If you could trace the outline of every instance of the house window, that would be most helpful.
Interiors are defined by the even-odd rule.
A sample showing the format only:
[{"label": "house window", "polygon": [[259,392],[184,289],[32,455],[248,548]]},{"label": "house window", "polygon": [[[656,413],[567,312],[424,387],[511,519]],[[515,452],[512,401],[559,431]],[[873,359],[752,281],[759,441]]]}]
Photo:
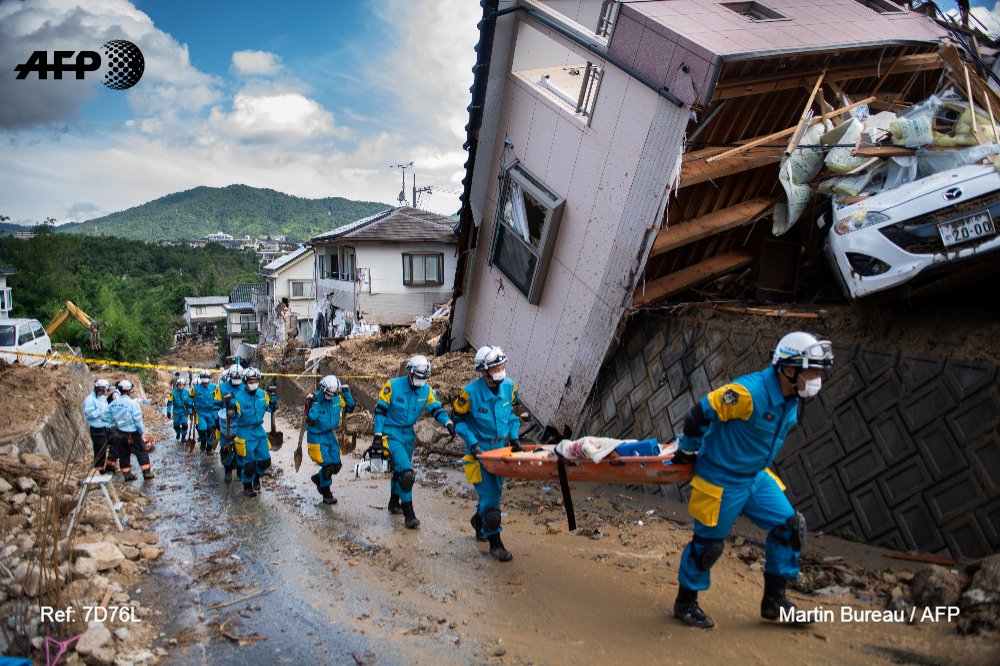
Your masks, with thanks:
[{"label": "house window", "polygon": [[878,13],[883,14],[905,13],[905,10],[901,7],[892,3],[887,0],[855,0],[859,3]]},{"label": "house window", "polygon": [[353,282],[356,278],[356,270],[355,251],[353,247],[345,246],[339,248],[339,279]]},{"label": "house window", "polygon": [[6,288],[4,289],[0,289],[0,311],[8,311],[12,310],[12,303],[11,288]]},{"label": "house window", "polygon": [[239,316],[239,327],[237,332],[253,332],[257,330],[257,321],[256,316],[252,313],[241,313]]},{"label": "house window", "polygon": [[582,57],[561,42],[525,23],[518,25],[518,35],[512,65],[512,72],[526,82],[542,89],[549,98],[553,99],[589,124],[594,108],[603,72],[602,67]]},{"label": "house window", "polygon": [[438,285],[444,285],[443,274],[443,253],[403,253],[403,284],[411,286]]},{"label": "house window", "polygon": [[503,174],[503,184],[489,263],[496,266],[528,299],[529,303],[536,304],[540,302],[547,272],[560,222],[565,199],[553,192],[519,163],[515,162]]},{"label": "house window", "polygon": [[789,20],[787,17],[757,2],[728,2],[721,5],[737,13],[754,22],[761,22],[779,20]]},{"label": "house window", "polygon": [[313,281],[290,281],[290,290],[292,298],[312,298],[313,294]]}]

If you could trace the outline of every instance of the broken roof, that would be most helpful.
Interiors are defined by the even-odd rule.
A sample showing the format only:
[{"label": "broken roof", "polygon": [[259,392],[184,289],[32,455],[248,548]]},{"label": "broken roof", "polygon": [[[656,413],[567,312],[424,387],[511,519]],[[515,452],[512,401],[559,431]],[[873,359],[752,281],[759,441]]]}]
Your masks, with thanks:
[{"label": "broken roof", "polygon": [[287,254],[281,256],[272,261],[261,268],[260,273],[265,275],[269,275],[277,271],[294,262],[308,253],[312,251],[312,247],[302,246]]},{"label": "broken roof", "polygon": [[453,232],[454,221],[449,217],[410,207],[404,206],[390,209],[348,224],[322,235],[312,238],[311,243],[321,243],[344,239],[359,240],[432,242],[455,243],[456,239]]}]

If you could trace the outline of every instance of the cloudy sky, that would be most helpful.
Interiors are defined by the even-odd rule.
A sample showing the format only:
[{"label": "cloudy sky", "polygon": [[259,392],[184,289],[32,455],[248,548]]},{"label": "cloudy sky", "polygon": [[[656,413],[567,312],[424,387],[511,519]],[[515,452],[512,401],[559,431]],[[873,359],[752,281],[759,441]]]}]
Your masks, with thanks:
[{"label": "cloudy sky", "polygon": [[[51,216],[60,222],[86,219],[138,205],[164,195],[202,185],[219,186],[240,183],[310,198],[332,196],[395,203],[401,187],[401,172],[390,165],[414,162],[407,172],[407,199],[415,172],[418,187],[433,186],[436,190],[421,196],[420,206],[445,214],[456,213],[466,153],[462,150],[480,9],[476,0],[300,0],[291,3],[257,0],[85,0],[0,0],[0,212],[13,222],[34,223]],[[142,80],[125,92],[101,86],[99,71],[78,82],[70,71],[62,80],[39,80],[35,73],[20,81],[14,69],[36,50],[95,51],[110,39],[128,39],[140,48],[146,61]]]}]

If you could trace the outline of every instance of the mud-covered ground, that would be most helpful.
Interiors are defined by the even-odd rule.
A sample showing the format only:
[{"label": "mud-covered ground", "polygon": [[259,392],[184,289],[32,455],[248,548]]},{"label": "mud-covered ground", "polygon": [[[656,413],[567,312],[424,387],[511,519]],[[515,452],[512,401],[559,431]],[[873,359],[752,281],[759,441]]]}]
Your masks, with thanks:
[{"label": "mud-covered ground", "polygon": [[[309,477],[317,468],[306,458],[298,474],[291,466],[298,420],[294,413],[279,413],[278,426],[285,434],[285,447],[272,455],[277,466],[259,498],[242,498],[239,483],[225,485],[217,457],[187,452],[170,441],[157,444],[159,478],[145,488],[154,499],[152,521],[166,551],[141,591],[144,605],[160,612],[168,663],[468,664],[745,663],[775,664],[912,663],[925,664],[996,663],[996,637],[956,636],[954,622],[892,623],[835,621],[799,628],[773,626],[758,619],[762,577],[756,530],[745,527],[746,539],[734,542],[713,570],[713,588],[701,597],[718,626],[709,632],[680,626],[671,616],[679,554],[690,537],[682,504],[609,486],[577,486],[574,491],[579,528],[568,533],[557,487],[538,482],[512,482],[505,492],[504,542],[514,555],[512,563],[497,563],[473,537],[468,521],[475,508],[475,496],[457,465],[419,462],[414,504],[422,523],[418,530],[403,529],[401,517],[386,513],[387,478],[353,478],[354,455],[348,457],[332,488],[339,504],[323,505]],[[860,610],[884,609],[879,590],[886,576],[906,578],[908,565],[895,564],[895,574],[877,550],[815,537],[805,552],[811,561],[852,572],[863,581],[838,597],[790,592],[799,607],[839,610],[843,603]],[[860,575],[862,559],[876,570]]]}]

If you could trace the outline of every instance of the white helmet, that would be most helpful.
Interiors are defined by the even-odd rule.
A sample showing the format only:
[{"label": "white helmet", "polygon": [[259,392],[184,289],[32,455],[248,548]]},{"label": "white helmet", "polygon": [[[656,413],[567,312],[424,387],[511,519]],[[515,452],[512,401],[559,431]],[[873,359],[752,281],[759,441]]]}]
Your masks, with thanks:
[{"label": "white helmet", "polygon": [[178,378],[175,384],[179,387],[186,385],[187,381],[183,378]]},{"label": "white helmet", "polygon": [[102,390],[107,391],[111,386],[109,381],[105,379],[99,379],[94,382],[94,386],[95,390]]},{"label": "white helmet", "polygon": [[407,362],[406,367],[407,372],[420,379],[427,379],[431,376],[432,368],[431,362],[424,355],[415,355]]},{"label": "white helmet", "polygon": [[126,394],[133,390],[133,385],[131,381],[127,379],[122,379],[117,383],[117,388],[121,393]]},{"label": "white helmet", "polygon": [[506,363],[506,357],[501,348],[494,346],[487,345],[482,347],[477,351],[474,362],[476,371],[483,371]]},{"label": "white helmet", "polygon": [[233,363],[229,370],[229,382],[232,384],[237,385],[241,383],[243,379],[243,374],[239,366]]},{"label": "white helmet", "polygon": [[243,375],[243,380],[247,382],[253,381],[260,382],[261,377],[261,373],[259,369],[255,368],[248,368]]},{"label": "white helmet", "polygon": [[341,381],[334,375],[328,375],[323,377],[319,384],[319,387],[325,395],[331,397],[340,393],[341,391]]},{"label": "white helmet", "polygon": [[199,373],[199,378],[204,379],[211,379],[211,372],[207,370],[204,370]]},{"label": "white helmet", "polygon": [[833,361],[832,344],[828,341],[822,340],[810,333],[798,331],[785,335],[777,344],[772,359],[772,365],[780,367],[790,367],[804,369],[828,369],[832,367]]}]

